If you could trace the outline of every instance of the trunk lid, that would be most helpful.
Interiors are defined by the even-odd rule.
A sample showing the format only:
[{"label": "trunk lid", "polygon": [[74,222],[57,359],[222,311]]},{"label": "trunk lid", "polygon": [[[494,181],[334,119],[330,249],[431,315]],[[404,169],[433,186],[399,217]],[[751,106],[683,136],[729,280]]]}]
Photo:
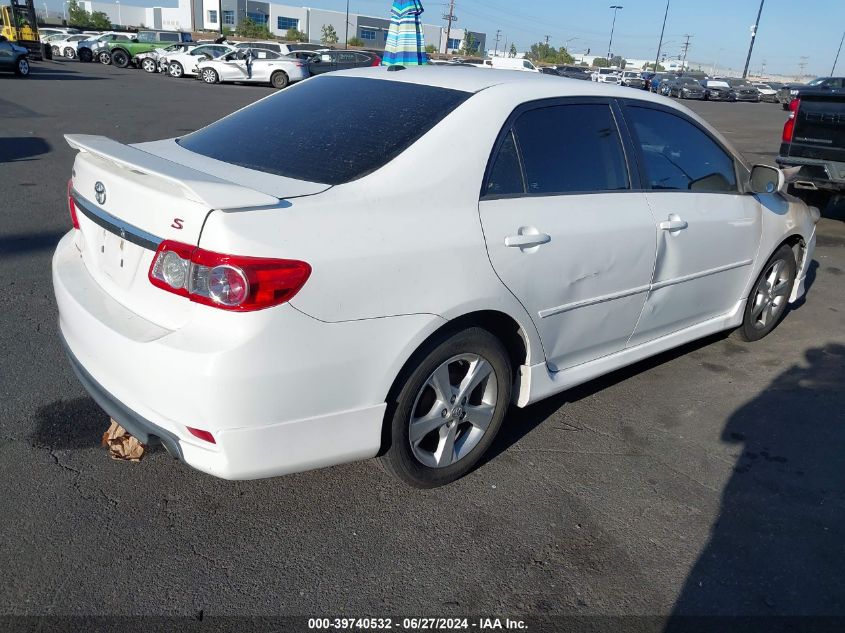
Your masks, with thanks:
[{"label": "trunk lid", "polygon": [[845,94],[834,94],[828,93],[815,95],[801,90],[800,97],[800,106],[797,113],[792,141],[789,147],[789,156],[830,161],[845,162]]},{"label": "trunk lid", "polygon": [[164,239],[198,246],[205,218],[215,209],[265,208],[282,205],[278,197],[236,184],[216,176],[104,137],[68,135],[66,141],[79,151],[74,164],[70,193],[74,197],[81,233],[77,241],[86,268],[100,287],[117,301],[140,316],[167,329],[176,329],[186,323],[191,307],[190,301],[154,287],[149,281],[148,272],[158,245]]}]

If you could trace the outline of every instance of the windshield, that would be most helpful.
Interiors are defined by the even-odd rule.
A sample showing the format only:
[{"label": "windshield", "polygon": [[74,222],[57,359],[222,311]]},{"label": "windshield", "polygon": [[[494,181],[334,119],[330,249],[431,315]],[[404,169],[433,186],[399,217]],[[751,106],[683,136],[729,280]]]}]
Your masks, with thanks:
[{"label": "windshield", "polygon": [[318,76],[258,102],[176,141],[186,149],[221,161],[264,172],[301,180],[336,185],[357,179],[385,165],[416,141],[472,95],[467,92],[395,81],[354,77]]},{"label": "windshield", "polygon": [[690,77],[685,77],[680,79],[680,82],[686,85],[699,85],[697,81],[694,78]]},{"label": "windshield", "polygon": [[807,84],[809,86],[815,86],[820,84],[824,82],[826,78],[822,77],[814,79]]}]

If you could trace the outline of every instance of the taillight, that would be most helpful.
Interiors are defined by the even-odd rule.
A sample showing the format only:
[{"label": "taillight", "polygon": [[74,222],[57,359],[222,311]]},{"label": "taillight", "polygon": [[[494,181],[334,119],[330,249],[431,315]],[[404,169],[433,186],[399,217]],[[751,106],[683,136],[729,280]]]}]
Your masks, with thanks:
[{"label": "taillight", "polygon": [[782,141],[785,143],[791,143],[792,141],[797,116],[800,105],[800,98],[794,98],[789,105],[789,118],[785,123],[783,128]]},{"label": "taillight", "polygon": [[382,61],[382,59],[376,55],[373,55],[373,60],[371,64],[371,67],[376,67],[381,65]]},{"label": "taillight", "polygon": [[72,195],[73,187],[72,183],[72,179],[69,179],[67,185],[67,194],[68,206],[73,228],[78,230],[80,227],[78,219],[77,212],[74,201]]},{"label": "taillight", "polygon": [[150,268],[148,276],[153,285],[178,295],[188,297],[191,301],[222,309],[238,311],[255,311],[288,302],[303,286],[311,274],[311,266],[303,261],[224,255],[173,241],[167,240],[160,244]]}]

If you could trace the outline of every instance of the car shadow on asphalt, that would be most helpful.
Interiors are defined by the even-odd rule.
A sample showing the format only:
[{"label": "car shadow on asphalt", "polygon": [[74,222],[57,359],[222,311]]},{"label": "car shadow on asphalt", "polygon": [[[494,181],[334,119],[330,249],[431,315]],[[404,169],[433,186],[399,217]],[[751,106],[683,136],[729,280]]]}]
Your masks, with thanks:
[{"label": "car shadow on asphalt", "polygon": [[4,256],[9,256],[38,251],[53,250],[65,232],[57,231],[46,231],[36,233],[16,234],[5,236],[0,236],[0,255]]},{"label": "car shadow on asphalt", "polygon": [[[829,343],[807,350],[804,363],[787,368],[763,392],[732,414],[722,431],[720,441],[743,447],[722,494],[719,514],[711,529],[710,537],[683,585],[666,628],[668,632],[731,630],[840,630],[845,609],[845,549],[841,538],[845,528],[845,358],[845,345]],[[838,616],[837,621],[808,618],[798,622],[775,618],[798,616]]]},{"label": "car shadow on asphalt", "polygon": [[22,79],[11,73],[0,74],[0,80],[6,79],[27,81],[40,80],[54,80],[61,81],[66,80],[91,81],[108,79],[103,77],[81,74],[77,71],[63,70],[55,68],[45,68],[37,67],[33,65],[29,75]]},{"label": "car shadow on asphalt", "polygon": [[30,160],[34,157],[43,155],[49,153],[52,147],[43,137],[27,136],[25,137],[6,137],[0,138],[0,163]]}]

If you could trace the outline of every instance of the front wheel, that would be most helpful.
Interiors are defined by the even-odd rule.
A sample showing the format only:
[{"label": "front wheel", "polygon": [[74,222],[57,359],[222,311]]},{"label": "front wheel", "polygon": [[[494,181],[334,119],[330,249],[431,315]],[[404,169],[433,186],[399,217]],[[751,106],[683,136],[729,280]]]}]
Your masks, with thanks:
[{"label": "front wheel", "polygon": [[26,57],[19,58],[15,67],[15,74],[19,76],[24,77],[29,76],[30,72],[30,66],[28,61]]},{"label": "front wheel", "polygon": [[784,314],[797,272],[797,267],[792,249],[787,245],[783,245],[774,254],[765,265],[748,298],[744,313],[743,321],[737,332],[741,339],[748,342],[760,340],[772,331]]},{"label": "front wheel", "polygon": [[214,69],[210,68],[204,68],[201,73],[201,78],[204,83],[209,84],[213,84],[217,83],[219,79],[217,73]]},{"label": "front wheel", "polygon": [[184,70],[182,66],[179,62],[171,62],[168,67],[168,74],[172,77],[177,78],[181,78],[184,74]]},{"label": "front wheel", "polygon": [[277,71],[271,76],[270,81],[271,86],[276,89],[282,89],[286,88],[289,83],[289,79],[286,73],[281,71]]},{"label": "front wheel", "polygon": [[111,64],[111,54],[107,51],[102,51],[97,55],[98,61],[102,64],[107,65]]},{"label": "front wheel", "polygon": [[380,460],[387,471],[411,485],[420,488],[430,488],[445,485],[463,476],[473,468],[492,443],[501,425],[511,398],[512,370],[507,352],[500,341],[486,329],[474,327],[449,335],[444,335],[433,340],[419,352],[400,377],[389,399],[385,422],[389,447]]},{"label": "front wheel", "polygon": [[144,58],[141,62],[141,67],[145,72],[149,73],[153,73],[157,72],[158,68],[157,63],[154,58]]},{"label": "front wheel", "polygon": [[125,51],[119,49],[112,52],[111,56],[111,60],[114,65],[119,68],[124,68],[128,67],[131,60],[129,56]]},{"label": "front wheel", "polygon": [[54,58],[61,56],[61,52],[58,46],[51,46],[51,48],[52,54]]}]

